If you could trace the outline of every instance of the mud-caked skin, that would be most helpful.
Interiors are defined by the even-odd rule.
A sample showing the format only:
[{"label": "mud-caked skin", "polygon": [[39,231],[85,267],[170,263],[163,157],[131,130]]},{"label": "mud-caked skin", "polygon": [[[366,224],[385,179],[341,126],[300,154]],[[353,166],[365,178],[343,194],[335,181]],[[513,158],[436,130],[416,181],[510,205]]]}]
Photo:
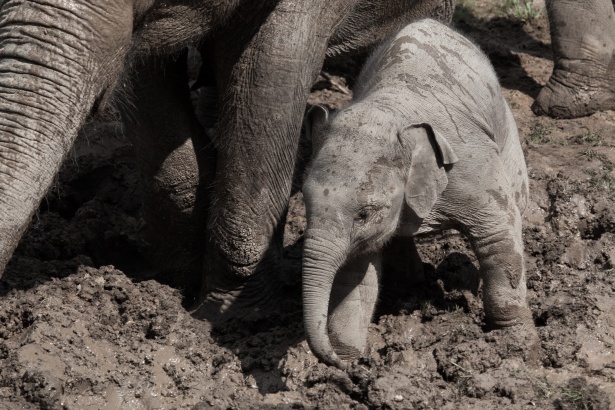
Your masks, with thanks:
[{"label": "mud-caked skin", "polygon": [[469,236],[479,261],[483,284],[485,320],[492,328],[513,328],[523,348],[532,349],[537,337],[527,303],[521,220],[528,198],[528,176],[514,118],[502,95],[498,80],[488,60],[477,47],[457,32],[433,20],[424,20],[407,26],[371,55],[358,79],[353,104],[327,120],[323,111],[314,111],[311,127],[315,154],[303,187],[308,222],[303,259],[304,324],[308,341],[314,353],[327,363],[343,366],[342,360],[360,355],[366,346],[366,335],[377,297],[382,247],[394,236],[411,237],[416,234],[454,228]]},{"label": "mud-caked skin", "polygon": [[[124,108],[136,104],[136,109],[124,117],[130,135],[134,136],[144,196],[144,217],[156,240],[154,246],[156,267],[178,274],[199,268],[198,253],[207,248],[206,291],[220,290],[218,299],[225,304],[232,302],[238,292],[253,302],[268,296],[277,266],[281,227],[289,196],[301,122],[309,90],[323,63],[325,56],[368,49],[406,22],[429,15],[451,20],[454,0],[393,0],[379,1],[337,0],[290,0],[268,1],[238,0],[111,0],[102,2],[85,0],[6,0],[0,4],[0,269],[2,273],[30,219],[70,149],[82,124],[90,115],[103,110],[119,94],[132,98],[117,105]],[[191,107],[184,60],[178,54],[185,45],[202,42],[206,84],[218,101],[204,103],[216,109],[218,136],[214,153]],[[210,201],[205,191],[214,186]],[[216,153],[216,170],[210,159]],[[205,215],[209,203],[212,211]]]}]

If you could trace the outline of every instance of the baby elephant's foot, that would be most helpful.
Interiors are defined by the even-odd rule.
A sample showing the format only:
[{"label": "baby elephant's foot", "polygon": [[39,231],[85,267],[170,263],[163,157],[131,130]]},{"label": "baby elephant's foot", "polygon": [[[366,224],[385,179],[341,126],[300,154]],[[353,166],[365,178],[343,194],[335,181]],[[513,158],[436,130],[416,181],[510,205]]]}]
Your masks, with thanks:
[{"label": "baby elephant's foot", "polygon": [[495,315],[491,312],[487,314],[486,321],[490,329],[489,336],[495,338],[495,344],[502,358],[517,357],[521,358],[528,364],[538,364],[540,359],[541,346],[537,331],[533,322],[530,310],[526,307],[516,307],[512,309],[509,306],[506,310],[507,315]]},{"label": "baby elephant's foot", "polygon": [[541,350],[541,346],[537,331],[533,324],[524,324],[511,327],[497,329],[489,332],[488,337],[493,338],[497,351],[502,359],[513,358],[519,358],[529,365],[538,365],[540,362]]}]

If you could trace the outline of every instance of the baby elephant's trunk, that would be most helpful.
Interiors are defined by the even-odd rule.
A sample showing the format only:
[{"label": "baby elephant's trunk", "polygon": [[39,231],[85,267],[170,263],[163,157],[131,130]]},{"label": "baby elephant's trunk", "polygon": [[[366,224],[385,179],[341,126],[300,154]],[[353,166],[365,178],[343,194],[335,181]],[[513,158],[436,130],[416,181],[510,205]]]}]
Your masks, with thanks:
[{"label": "baby elephant's trunk", "polygon": [[341,247],[334,241],[324,239],[320,234],[315,238],[313,230],[308,230],[304,247],[303,260],[303,292],[304,326],[308,343],[314,354],[325,363],[344,369],[344,364],[334,351],[328,333],[328,311],[330,296],[335,275],[347,256],[347,247]]}]

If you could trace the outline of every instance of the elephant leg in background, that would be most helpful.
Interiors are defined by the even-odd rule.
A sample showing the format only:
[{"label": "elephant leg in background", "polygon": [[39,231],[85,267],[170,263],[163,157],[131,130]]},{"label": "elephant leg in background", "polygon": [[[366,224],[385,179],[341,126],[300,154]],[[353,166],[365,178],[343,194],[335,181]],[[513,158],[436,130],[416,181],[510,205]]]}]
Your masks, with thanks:
[{"label": "elephant leg in background", "polygon": [[186,289],[188,299],[197,297],[200,285],[206,214],[208,203],[207,189],[213,179],[215,163],[211,145],[197,121],[190,99],[185,54],[181,58],[164,60],[159,58],[143,62],[137,71],[139,75],[133,87],[136,109],[126,114],[124,120],[134,140],[140,173],[140,181],[143,198],[143,216],[147,224],[148,238],[152,247],[150,256],[155,269],[161,274],[161,279]]},{"label": "elephant leg in background", "polygon": [[329,306],[328,330],[332,346],[340,358],[344,360],[350,360],[355,359],[364,353],[366,347],[368,328],[374,313],[378,295],[378,287],[382,269],[382,256],[378,253],[370,253],[349,260],[337,273],[334,279]]},{"label": "elephant leg in background", "polygon": [[299,142],[300,126],[310,88],[323,64],[326,47],[326,39],[353,5],[354,1],[309,1],[281,0],[270,4],[274,10],[262,10],[249,3],[239,8],[238,16],[264,22],[259,25],[245,21],[243,32],[229,26],[230,32],[220,31],[215,38],[216,70],[220,93],[219,136],[216,140],[217,162],[211,209],[208,217],[204,295],[208,298],[197,314],[212,317],[218,312],[230,316],[231,310],[262,305],[283,287],[280,265],[283,229]]},{"label": "elephant leg in background", "polygon": [[350,54],[359,54],[368,52],[410,22],[429,17],[439,20],[447,24],[451,22],[457,0],[415,0],[411,1],[387,0],[369,0],[357,2],[352,11],[338,28],[329,41],[327,57],[337,58],[346,56]]},{"label": "elephant leg in background", "polygon": [[589,115],[597,111],[615,109],[615,16],[611,0],[552,0],[546,2],[550,24],[555,66],[550,79],[540,93],[532,107],[536,114],[545,114],[558,118],[575,118]]}]

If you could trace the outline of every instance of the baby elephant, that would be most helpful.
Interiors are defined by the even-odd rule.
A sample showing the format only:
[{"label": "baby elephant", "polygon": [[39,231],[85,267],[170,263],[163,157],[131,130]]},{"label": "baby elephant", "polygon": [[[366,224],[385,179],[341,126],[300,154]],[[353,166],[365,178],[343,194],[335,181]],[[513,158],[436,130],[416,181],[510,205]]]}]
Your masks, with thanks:
[{"label": "baby elephant", "polygon": [[342,359],[354,358],[363,353],[369,325],[377,298],[382,248],[393,236],[411,237],[418,234],[453,228],[468,236],[478,257],[483,284],[485,321],[493,328],[515,327],[511,334],[522,333],[534,341],[536,333],[526,299],[526,280],[523,251],[521,217],[528,199],[528,176],[514,118],[502,95],[496,75],[486,56],[470,41],[446,26],[431,20],[423,20],[407,26],[377,50],[367,62],[357,82],[354,103],[330,118],[315,118],[311,125],[314,156],[303,187],[308,220],[303,257],[303,286],[304,324],[308,342],[317,358],[343,368]]}]

